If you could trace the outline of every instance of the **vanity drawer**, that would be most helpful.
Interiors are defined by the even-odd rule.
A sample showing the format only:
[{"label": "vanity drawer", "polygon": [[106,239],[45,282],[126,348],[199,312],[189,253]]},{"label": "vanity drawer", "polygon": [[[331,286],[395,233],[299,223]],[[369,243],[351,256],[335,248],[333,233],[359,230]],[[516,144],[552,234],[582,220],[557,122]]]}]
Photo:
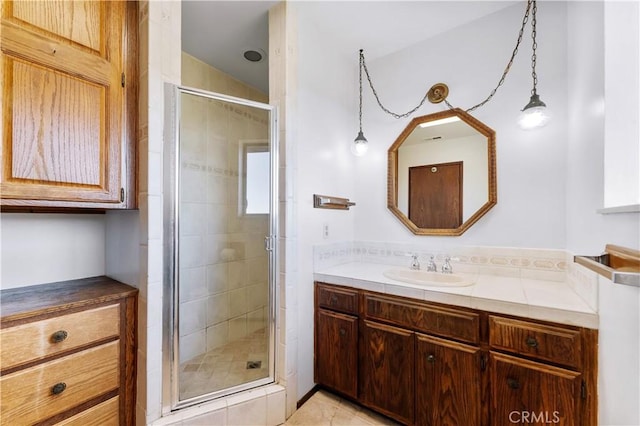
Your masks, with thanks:
[{"label": "vanity drawer", "polygon": [[119,341],[114,341],[109,343],[2,376],[0,381],[2,425],[32,424],[63,412],[82,403],[111,391],[117,392],[119,384],[119,360],[120,350]]},{"label": "vanity drawer", "polygon": [[461,310],[456,310],[428,304],[414,302],[408,299],[402,299],[375,295],[365,294],[364,305],[366,319],[374,319],[422,332],[472,343],[479,343],[479,315],[475,313]]},{"label": "vanity drawer", "polygon": [[0,357],[3,371],[24,364],[58,353],[81,347],[111,337],[117,337],[120,332],[120,313],[119,304],[115,304],[98,308],[50,318],[0,330]]},{"label": "vanity drawer", "polygon": [[57,423],[57,426],[119,426],[119,399],[117,396],[84,411],[76,415]]},{"label": "vanity drawer", "polygon": [[317,284],[317,304],[321,307],[328,309],[345,313],[358,315],[358,292],[322,284]]},{"label": "vanity drawer", "polygon": [[579,331],[574,329],[539,324],[491,315],[489,319],[489,342],[491,347],[497,349],[531,357],[571,367],[578,368],[581,363],[581,335]]}]

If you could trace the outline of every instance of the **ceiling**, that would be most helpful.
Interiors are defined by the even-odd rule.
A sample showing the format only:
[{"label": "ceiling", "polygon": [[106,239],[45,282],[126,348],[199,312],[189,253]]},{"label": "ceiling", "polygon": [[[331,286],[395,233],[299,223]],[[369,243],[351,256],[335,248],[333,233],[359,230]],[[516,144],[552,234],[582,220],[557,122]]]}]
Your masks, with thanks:
[{"label": "ceiling", "polygon": [[[355,52],[360,48],[364,49],[369,60],[390,54],[421,41],[517,3],[522,3],[524,9],[526,1],[399,1],[395,0],[379,1],[310,1],[298,0],[299,12],[312,19],[319,33],[339,40],[339,48]],[[262,61],[253,63],[244,59],[243,52],[248,49],[258,49],[268,53],[268,10],[279,1],[266,0],[260,1],[208,1],[182,1],[182,47],[184,51],[236,78],[268,93],[268,59],[265,55]]]}]

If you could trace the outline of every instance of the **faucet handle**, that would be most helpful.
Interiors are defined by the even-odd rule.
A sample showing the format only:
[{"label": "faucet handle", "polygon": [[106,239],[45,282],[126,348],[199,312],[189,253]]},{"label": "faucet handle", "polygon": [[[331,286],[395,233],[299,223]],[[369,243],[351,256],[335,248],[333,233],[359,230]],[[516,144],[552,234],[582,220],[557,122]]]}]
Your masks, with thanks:
[{"label": "faucet handle", "polygon": [[420,269],[420,265],[419,260],[418,261],[419,256],[417,253],[413,253],[411,254],[412,260],[412,264],[411,262],[410,268],[413,270],[418,270]]},{"label": "faucet handle", "polygon": [[435,272],[437,271],[437,267],[435,263],[435,256],[431,254],[430,259],[427,267],[427,271],[430,272]]},{"label": "faucet handle", "polygon": [[442,273],[447,273],[449,274],[453,272],[452,270],[452,266],[450,262],[452,259],[449,255],[445,255],[445,260],[443,264],[441,269]]}]

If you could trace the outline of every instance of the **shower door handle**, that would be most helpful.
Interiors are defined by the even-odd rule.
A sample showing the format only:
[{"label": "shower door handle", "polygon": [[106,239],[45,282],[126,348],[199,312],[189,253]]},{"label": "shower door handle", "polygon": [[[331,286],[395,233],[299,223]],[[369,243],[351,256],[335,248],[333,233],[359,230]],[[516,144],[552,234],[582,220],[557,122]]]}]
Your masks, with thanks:
[{"label": "shower door handle", "polygon": [[271,235],[267,236],[265,236],[265,240],[264,238],[265,244],[265,250],[269,252],[272,252],[274,247],[274,237]]}]

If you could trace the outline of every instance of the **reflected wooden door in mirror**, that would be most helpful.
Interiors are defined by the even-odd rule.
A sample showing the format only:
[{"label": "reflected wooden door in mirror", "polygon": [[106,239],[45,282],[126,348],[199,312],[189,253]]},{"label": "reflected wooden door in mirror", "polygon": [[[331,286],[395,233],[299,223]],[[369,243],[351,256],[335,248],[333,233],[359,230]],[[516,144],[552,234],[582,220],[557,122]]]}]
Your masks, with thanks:
[{"label": "reflected wooden door in mirror", "polygon": [[460,235],[497,203],[495,144],[495,131],[460,109],[446,111],[414,118],[390,147],[388,153],[388,207],[415,235]]},{"label": "reflected wooden door in mirror", "polygon": [[462,195],[463,161],[450,163],[433,164],[409,167],[409,201],[408,208],[410,221],[420,228],[458,228],[462,222]]}]

